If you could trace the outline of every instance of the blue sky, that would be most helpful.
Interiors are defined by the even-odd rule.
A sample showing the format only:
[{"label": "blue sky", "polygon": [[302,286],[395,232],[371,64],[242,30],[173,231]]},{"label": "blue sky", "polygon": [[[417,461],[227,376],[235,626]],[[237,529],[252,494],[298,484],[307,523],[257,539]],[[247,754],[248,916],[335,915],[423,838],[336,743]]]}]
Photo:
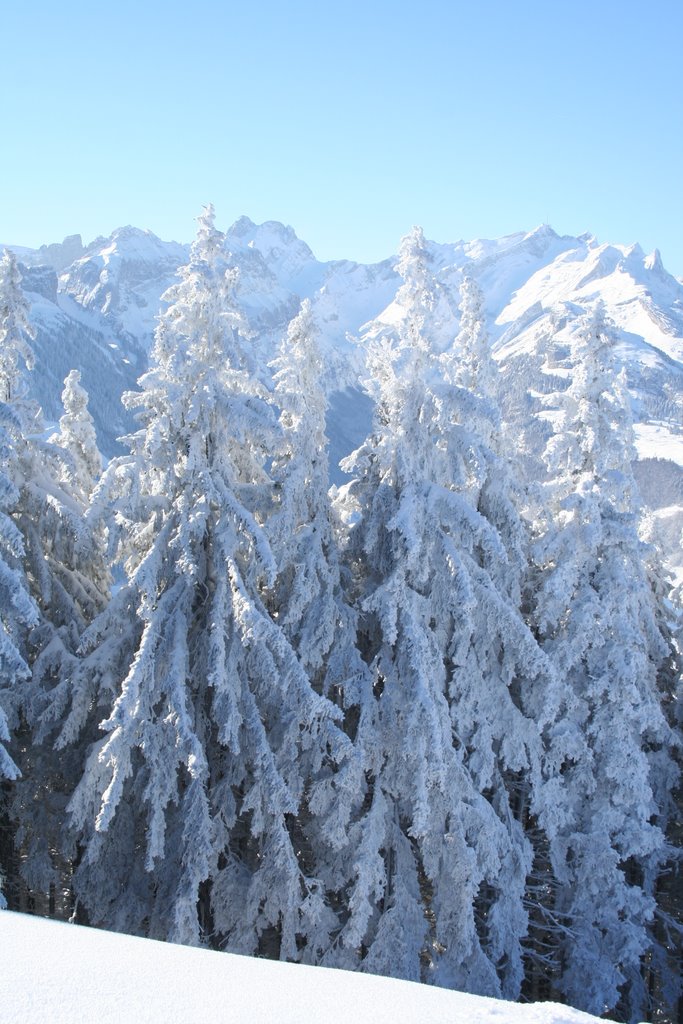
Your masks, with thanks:
[{"label": "blue sky", "polygon": [[460,0],[305,2],[160,2],[103,4],[39,0],[5,6],[0,45],[4,82],[0,240],[32,246],[80,231],[86,241],[128,222],[168,238],[190,240],[200,206],[212,200],[223,228],[240,216],[289,222],[320,258],[380,259],[396,250],[400,238],[415,222],[438,241],[506,234],[548,222],[560,233],[592,232],[602,241],[658,246],[668,269],[683,276],[683,3],[679,0],[572,0]]}]

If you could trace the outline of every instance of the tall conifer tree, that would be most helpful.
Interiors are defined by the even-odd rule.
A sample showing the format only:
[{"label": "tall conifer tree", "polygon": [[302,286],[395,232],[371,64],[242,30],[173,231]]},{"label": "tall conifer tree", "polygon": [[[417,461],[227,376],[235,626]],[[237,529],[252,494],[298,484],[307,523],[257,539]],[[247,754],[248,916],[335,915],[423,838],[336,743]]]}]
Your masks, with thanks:
[{"label": "tall conifer tree", "polygon": [[549,396],[548,402],[562,411],[559,426],[545,448],[549,479],[540,535],[533,550],[537,574],[533,582],[537,631],[563,683],[562,699],[547,730],[546,783],[538,817],[550,840],[550,856],[555,878],[551,911],[562,927],[557,932],[560,990],[572,1004],[597,1014],[614,1007],[621,996],[634,1020],[645,1012],[640,960],[652,946],[650,927],[655,910],[654,883],[667,854],[665,834],[676,773],[671,756],[674,736],[663,712],[662,675],[673,652],[663,627],[662,613],[646,570],[646,553],[637,533],[637,498],[631,465],[634,454],[628,397],[623,374],[617,373],[614,336],[599,303],[579,324],[574,337],[572,379],[567,391]]},{"label": "tall conifer tree", "polygon": [[317,959],[337,922],[325,902],[324,887],[309,869],[298,834],[310,818],[334,813],[334,768],[346,758],[350,744],[337,724],[338,709],[312,688],[290,641],[268,610],[276,566],[264,527],[275,498],[266,463],[275,446],[276,422],[263,390],[251,375],[245,324],[235,301],[236,273],[227,267],[224,238],[215,228],[211,208],[201,218],[190,261],[165,297],[168,307],[157,328],[152,367],[126,403],[138,412],[142,429],[129,440],[131,455],[114,461],[106,472],[96,501],[116,514],[118,556],[126,576],[111,605],[86,634],[87,657],[73,682],[74,708],[62,741],[76,739],[83,703],[110,704],[104,724],[106,736],[93,745],[85,774],[69,805],[82,856],[75,883],[92,921],[116,928],[184,942],[206,942],[242,952]]},{"label": "tall conifer tree", "polygon": [[[22,653],[28,669],[14,699],[15,724],[14,751],[22,775],[13,788],[8,812],[15,826],[14,841],[21,876],[32,902],[59,886],[64,891],[68,869],[59,856],[61,830],[64,817],[64,786],[70,770],[54,754],[48,737],[62,710],[62,680],[74,658],[82,629],[102,606],[106,572],[83,524],[84,500],[69,485],[66,467],[72,457],[63,449],[45,440],[41,409],[29,399],[25,371],[32,367],[32,356],[25,339],[31,336],[27,318],[27,303],[21,294],[20,277],[14,259],[8,254],[2,262],[3,334],[1,369],[3,392],[13,420],[10,473],[14,489],[11,522],[20,546],[15,548],[16,570],[23,578],[34,604],[30,631],[23,633]],[[54,894],[45,908],[53,910]]]},{"label": "tall conifer tree", "polygon": [[430,266],[430,252],[418,229],[403,242],[399,269],[405,281],[397,299],[406,312],[395,332],[380,328],[369,357],[377,408],[374,433],[347,462],[357,475],[347,492],[347,513],[353,522],[348,555],[358,574],[364,618],[361,635],[374,678],[374,701],[367,738],[368,809],[359,846],[359,869],[345,943],[368,947],[361,965],[367,969],[479,992],[516,995],[521,979],[521,939],[527,930],[523,896],[532,853],[511,807],[505,774],[534,771],[539,758],[538,733],[522,706],[521,679],[538,677],[546,669],[543,657],[522,622],[513,597],[501,587],[499,566],[509,564],[505,537],[479,507],[479,500],[497,468],[495,452],[472,428],[478,417],[487,422],[493,415],[490,398],[475,395],[457,381],[458,352],[439,360],[429,341],[433,315],[449,305]]},{"label": "tall conifer tree", "polygon": [[[20,497],[21,472],[19,463],[26,424],[24,371],[34,364],[29,342],[33,334],[28,318],[28,304],[21,290],[21,277],[14,254],[6,249],[0,261],[0,781],[17,779],[20,771],[9,751],[11,732],[16,728],[23,687],[29,677],[27,658],[27,633],[38,620],[37,609],[29,594],[28,582],[23,569],[24,541],[12,515]],[[0,909],[6,905],[2,890],[13,853],[13,844],[6,803],[3,799],[0,803],[0,821],[4,826],[0,833],[4,840],[0,846]]]}]

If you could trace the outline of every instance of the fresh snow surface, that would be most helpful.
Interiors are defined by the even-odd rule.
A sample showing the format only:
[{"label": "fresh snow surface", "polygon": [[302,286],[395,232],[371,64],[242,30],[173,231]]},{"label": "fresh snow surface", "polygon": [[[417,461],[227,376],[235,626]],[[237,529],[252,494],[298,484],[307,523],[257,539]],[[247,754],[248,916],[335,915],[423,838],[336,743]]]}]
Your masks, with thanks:
[{"label": "fresh snow surface", "polygon": [[449,1024],[589,1024],[599,1018],[554,1003],[521,1005],[368,975],[248,958],[130,937],[3,911],[0,916],[0,1020],[5,1024],[138,1024],[260,1024]]}]

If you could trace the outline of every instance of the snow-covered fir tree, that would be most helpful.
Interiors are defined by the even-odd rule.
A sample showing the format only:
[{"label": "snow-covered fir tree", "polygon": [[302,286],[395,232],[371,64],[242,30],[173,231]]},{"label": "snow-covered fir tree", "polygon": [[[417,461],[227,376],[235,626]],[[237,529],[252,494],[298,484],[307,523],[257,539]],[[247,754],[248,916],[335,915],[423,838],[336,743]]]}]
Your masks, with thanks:
[{"label": "snow-covered fir tree", "polygon": [[[341,940],[349,948],[360,949],[362,968],[492,994],[516,995],[521,981],[521,942],[527,926],[523,898],[532,855],[507,781],[520,773],[533,776],[540,757],[537,728],[524,709],[524,679],[535,680],[545,672],[545,660],[521,620],[513,589],[500,567],[509,565],[508,547],[516,556],[519,537],[508,506],[494,523],[478,507],[487,483],[500,469],[500,460],[471,424],[496,419],[490,397],[480,398],[457,382],[457,372],[474,372],[474,367],[460,366],[455,350],[442,360],[434,355],[430,334],[435,319],[449,305],[430,265],[430,252],[418,228],[403,241],[399,269],[405,281],[397,298],[405,313],[394,331],[376,325],[369,360],[377,409],[374,432],[346,464],[357,475],[345,493],[344,508],[352,523],[347,554],[355,572],[363,614],[361,640],[374,677],[373,707],[364,713],[373,726],[366,729],[367,810],[358,844],[358,876],[350,900],[350,918]],[[463,360],[467,360],[469,334],[459,340]]]},{"label": "snow-covered fir tree", "polygon": [[[8,793],[7,813],[20,875],[30,901],[63,883],[67,867],[60,873],[55,864],[64,817],[63,780],[69,773],[45,741],[44,722],[60,716],[60,677],[74,656],[80,634],[89,618],[101,607],[101,587],[87,574],[95,559],[90,540],[82,525],[83,504],[62,485],[65,452],[42,440],[44,429],[40,408],[29,399],[25,371],[33,366],[28,340],[32,333],[27,320],[27,303],[21,292],[20,277],[14,257],[7,253],[2,262],[0,293],[2,297],[1,382],[4,403],[6,474],[5,500],[12,498],[3,525],[13,563],[5,580],[22,583],[7,602],[8,614],[32,627],[21,635],[22,665],[17,670],[23,678],[13,695],[13,756],[22,774]],[[15,642],[19,634],[15,621],[11,634]],[[34,601],[29,610],[26,591]],[[7,693],[9,679],[2,688]]]},{"label": "snow-covered fir tree", "polygon": [[[334,776],[341,806],[315,835],[316,870],[325,882],[331,902],[343,907],[344,893],[354,875],[357,852],[348,825],[351,815],[360,811],[364,789],[361,733],[365,723],[358,721],[358,709],[367,705],[371,675],[357,648],[357,613],[347,598],[343,584],[334,519],[328,493],[329,475],[325,421],[327,402],[321,380],[322,365],[310,303],[305,300],[298,315],[290,324],[278,358],[273,363],[276,402],[280,407],[281,432],[272,470],[278,499],[266,526],[278,569],[270,597],[277,619],[297,654],[314,688],[345,710],[345,728],[356,739],[355,753]],[[324,955],[324,963],[338,963],[337,941]]]},{"label": "snow-covered fir tree", "polygon": [[[17,492],[11,515],[22,541],[22,566],[37,613],[26,639],[24,654],[31,671],[21,686],[14,746],[22,777],[13,787],[9,813],[15,825],[14,842],[25,892],[19,903],[26,901],[53,910],[57,899],[68,902],[70,866],[61,853],[67,794],[78,773],[78,760],[58,755],[53,748],[54,731],[62,716],[67,688],[64,680],[74,664],[82,630],[103,607],[109,580],[100,539],[84,527],[86,500],[80,481],[72,480],[71,471],[81,455],[42,439],[45,432],[40,407],[27,399],[27,382],[20,378],[20,362],[15,361],[12,405],[22,429],[15,442],[14,483]],[[79,417],[87,424],[86,395],[81,393]]]},{"label": "snow-covered fir tree", "polygon": [[88,394],[80,384],[81,376],[79,370],[72,370],[65,379],[62,400],[64,412],[59,422],[59,429],[50,437],[49,441],[64,452],[62,470],[63,482],[85,511],[102,471],[102,457],[98,447],[94,423],[88,408]]},{"label": "snow-covered fir tree", "polygon": [[266,526],[277,561],[277,580],[272,596],[278,619],[317,689],[346,706],[357,703],[361,676],[367,673],[355,647],[355,617],[343,594],[329,495],[329,472],[325,418],[327,402],[321,381],[322,365],[310,303],[307,299],[288,329],[279,358],[273,363],[276,401],[280,404],[281,438],[272,471],[278,495],[277,505]]},{"label": "snow-covered fir tree", "polygon": [[514,443],[501,418],[502,385],[487,329],[482,292],[473,277],[465,273],[461,285],[460,330],[454,345],[443,353],[441,364],[447,394],[451,480],[495,537],[495,545],[474,541],[460,526],[459,539],[475,601],[459,611],[461,633],[456,633],[449,652],[451,714],[457,738],[469,753],[468,766],[477,785],[507,824],[513,856],[507,858],[501,879],[493,891],[480,893],[479,908],[482,932],[490,934],[494,951],[503,948],[500,931],[511,949],[498,962],[504,992],[516,993],[522,977],[522,961],[528,952],[527,911],[533,909],[536,897],[529,891],[530,873],[524,881],[521,862],[531,863],[534,837],[529,827],[529,812],[539,785],[540,730],[558,702],[558,679],[524,622],[522,593],[528,555],[528,535],[518,510],[522,500],[516,482],[518,471]]},{"label": "snow-covered fir tree", "polygon": [[31,903],[59,916],[69,916],[74,906],[71,885],[72,864],[65,852],[66,803],[83,770],[82,749],[56,750],[55,744],[69,700],[69,677],[77,665],[80,640],[87,625],[103,610],[109,594],[110,580],[103,529],[90,529],[86,517],[89,499],[101,470],[101,457],[97,445],[86,392],[78,385],[78,370],[68,374],[63,393],[64,411],[59,431],[46,442],[34,437],[27,451],[19,523],[27,538],[27,564],[31,579],[41,579],[40,589],[34,589],[41,620],[31,634],[31,681],[24,707],[27,743],[23,756],[23,780],[17,784],[13,812],[19,824],[17,836],[21,846],[21,874]]},{"label": "snow-covered fir tree", "polygon": [[500,406],[501,388],[499,371],[492,354],[481,290],[472,276],[465,274],[461,284],[460,330],[454,346],[443,353],[442,363],[445,380],[455,387],[451,393],[455,402],[453,417],[455,426],[452,446],[457,462],[459,476],[474,505],[497,530],[504,544],[504,557],[491,567],[502,590],[515,606],[519,605],[527,554],[526,532],[518,510],[519,499],[511,470],[515,463],[514,445],[504,431]]},{"label": "snow-covered fir tree", "polygon": [[26,423],[26,400],[25,371],[33,366],[33,354],[29,344],[34,334],[28,318],[28,305],[21,288],[21,277],[14,254],[6,249],[0,261],[0,567],[0,585],[2,589],[0,614],[0,776],[14,779],[18,771],[1,742],[9,742],[7,722],[7,708],[15,699],[19,682],[29,674],[25,658],[25,631],[36,619],[36,610],[27,594],[28,585],[23,572],[22,558],[24,554],[23,540],[10,514],[19,499],[17,484],[21,479],[19,464]]},{"label": "snow-covered fir tree", "polygon": [[646,569],[646,552],[637,534],[637,499],[631,465],[634,455],[629,405],[624,375],[616,371],[614,335],[599,303],[581,320],[574,337],[572,381],[565,392],[548,396],[547,404],[560,410],[557,430],[548,443],[545,455],[549,476],[533,554],[537,574],[531,579],[537,632],[563,683],[561,700],[547,729],[546,780],[538,818],[549,839],[549,853],[554,880],[549,889],[549,912],[557,927],[549,932],[556,947],[558,989],[574,1005],[597,1014],[618,1004],[629,1019],[640,1020],[646,1011],[646,991],[641,977],[642,957],[651,953],[656,877],[668,854],[665,836],[676,772],[671,755],[675,738],[663,712],[664,688],[661,676],[673,654],[663,627],[662,609]]},{"label": "snow-covered fir tree", "polygon": [[[18,502],[21,477],[19,462],[24,436],[25,369],[31,367],[34,358],[29,343],[33,333],[28,318],[28,305],[21,289],[21,277],[14,254],[6,249],[0,261],[0,780],[15,780],[20,772],[8,749],[11,740],[10,726],[15,729],[24,686],[29,676],[26,647],[28,630],[37,622],[37,610],[29,594],[28,582],[23,569],[24,544],[22,536],[11,515]],[[3,886],[13,852],[13,841],[6,802],[3,798],[0,803],[0,908],[5,906]]]},{"label": "snow-covered fir tree", "polygon": [[340,710],[312,687],[286,633],[269,611],[277,567],[264,526],[276,500],[267,462],[275,447],[277,422],[265,394],[251,373],[246,327],[235,300],[236,274],[229,267],[211,208],[202,215],[189,263],[164,298],[168,305],[157,330],[151,369],[126,401],[138,414],[142,429],[128,440],[132,454],[113,461],[105,472],[93,505],[114,512],[116,557],[126,576],[107,610],[85,634],[86,657],[72,681],[73,702],[61,742],[77,742],[105,707],[104,737],[93,743],[85,773],[69,805],[80,854],[75,885],[90,920],[113,928],[191,943],[202,942],[246,953],[264,952],[290,959],[320,959],[336,927],[336,917],[326,904],[324,884],[313,874],[309,830],[344,830],[345,813],[335,780],[352,748],[338,723]]}]

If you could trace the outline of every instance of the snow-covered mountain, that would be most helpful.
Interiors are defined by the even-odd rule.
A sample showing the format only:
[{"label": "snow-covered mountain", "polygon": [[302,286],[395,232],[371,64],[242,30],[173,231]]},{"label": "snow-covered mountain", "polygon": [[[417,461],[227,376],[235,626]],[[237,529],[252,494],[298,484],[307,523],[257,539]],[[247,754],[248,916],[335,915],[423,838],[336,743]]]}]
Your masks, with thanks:
[{"label": "snow-covered mountain", "polygon": [[[640,247],[599,243],[593,236],[560,236],[545,226],[495,240],[429,244],[442,281],[453,289],[453,320],[445,317],[443,335],[433,343],[444,346],[451,341],[457,325],[458,287],[465,269],[477,279],[484,292],[493,347],[508,380],[506,414],[528,445],[532,468],[543,430],[532,418],[535,406],[530,393],[551,390],[546,356],[550,337],[571,333],[574,322],[587,306],[600,297],[617,328],[633,401],[638,457],[637,474],[644,499],[653,511],[653,529],[661,535],[674,569],[683,566],[680,537],[683,526],[683,284],[666,271],[657,250],[647,256]],[[18,249],[37,333],[35,392],[48,418],[58,418],[61,383],[71,367],[80,368],[104,451],[109,455],[117,450],[116,438],[132,427],[119,401],[121,392],[131,387],[145,367],[162,295],[189,254],[189,245],[162,241],[150,232],[126,226],[85,246],[77,235],[36,250]],[[370,420],[371,404],[359,388],[364,372],[363,325],[375,320],[390,322],[402,313],[395,302],[399,283],[394,256],[373,266],[347,261],[320,262],[292,229],[274,221],[258,225],[243,216],[228,231],[228,244],[240,273],[242,302],[254,328],[264,370],[302,298],[310,298],[321,329],[330,404],[331,457],[333,466],[363,438]]]}]

